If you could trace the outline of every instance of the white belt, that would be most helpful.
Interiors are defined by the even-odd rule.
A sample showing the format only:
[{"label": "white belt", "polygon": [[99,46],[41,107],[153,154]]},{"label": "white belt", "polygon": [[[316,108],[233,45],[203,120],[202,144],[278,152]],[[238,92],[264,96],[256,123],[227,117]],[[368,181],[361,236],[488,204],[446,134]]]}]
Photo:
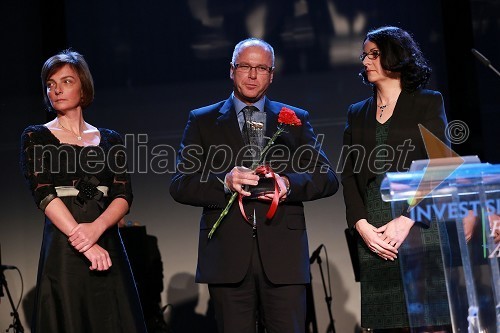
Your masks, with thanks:
[{"label": "white belt", "polygon": [[[57,193],[58,197],[78,196],[79,192],[80,191],[73,186],[56,186],[55,189]],[[107,197],[109,188],[106,186],[97,186],[97,190],[101,191],[102,192],[104,197]]]}]

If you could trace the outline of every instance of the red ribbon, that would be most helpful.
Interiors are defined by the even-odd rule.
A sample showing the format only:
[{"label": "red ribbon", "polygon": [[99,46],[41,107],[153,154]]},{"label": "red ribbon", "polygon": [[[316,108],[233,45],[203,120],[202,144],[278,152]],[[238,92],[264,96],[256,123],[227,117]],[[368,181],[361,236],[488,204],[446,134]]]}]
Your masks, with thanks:
[{"label": "red ribbon", "polygon": [[[266,219],[272,219],[277,209],[279,201],[279,186],[276,180],[276,176],[272,169],[266,165],[264,166],[260,166],[256,168],[255,173],[257,175],[264,175],[270,173],[271,177],[274,181],[274,192],[273,199],[271,203],[270,207],[266,215]],[[240,211],[245,220],[252,225],[252,222],[250,222],[245,212],[243,205],[243,195],[239,194],[238,199]]]}]

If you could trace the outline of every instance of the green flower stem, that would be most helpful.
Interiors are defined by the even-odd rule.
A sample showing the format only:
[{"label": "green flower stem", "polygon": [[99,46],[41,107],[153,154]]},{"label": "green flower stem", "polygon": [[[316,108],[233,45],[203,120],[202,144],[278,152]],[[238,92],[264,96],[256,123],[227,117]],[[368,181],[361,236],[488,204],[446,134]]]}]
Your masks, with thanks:
[{"label": "green flower stem", "polygon": [[[235,191],[232,194],[229,201],[217,220],[211,229],[208,235],[208,238],[211,239],[213,235],[225,216],[227,215],[233,203],[239,194],[239,193]],[[255,170],[261,163],[270,148],[274,143],[278,136],[284,131],[284,127],[280,123],[277,129],[272,138],[268,142],[262,151],[261,156],[258,162],[254,162],[251,167],[252,170]]]},{"label": "green flower stem", "polygon": [[284,130],[283,126],[280,124],[277,129],[273,136],[268,142],[262,151],[261,156],[258,162],[254,162],[251,168],[253,170],[262,163],[263,158],[265,157],[267,153],[270,148],[274,143],[274,142],[277,138]]},{"label": "green flower stem", "polygon": [[232,204],[235,200],[239,193],[235,191],[236,192],[233,192],[228,203],[213,226],[210,232],[209,233],[208,238],[211,239],[215,231],[220,224],[222,220],[227,214]]}]

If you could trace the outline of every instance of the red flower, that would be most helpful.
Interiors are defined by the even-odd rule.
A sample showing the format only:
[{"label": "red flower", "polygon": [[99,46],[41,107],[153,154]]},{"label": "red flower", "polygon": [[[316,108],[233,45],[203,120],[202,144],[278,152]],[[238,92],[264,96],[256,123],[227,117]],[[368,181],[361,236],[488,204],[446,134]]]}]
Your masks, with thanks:
[{"label": "red flower", "polygon": [[294,126],[298,126],[302,125],[300,120],[296,115],[294,111],[286,107],[282,107],[279,114],[278,118],[278,122],[282,124]]}]

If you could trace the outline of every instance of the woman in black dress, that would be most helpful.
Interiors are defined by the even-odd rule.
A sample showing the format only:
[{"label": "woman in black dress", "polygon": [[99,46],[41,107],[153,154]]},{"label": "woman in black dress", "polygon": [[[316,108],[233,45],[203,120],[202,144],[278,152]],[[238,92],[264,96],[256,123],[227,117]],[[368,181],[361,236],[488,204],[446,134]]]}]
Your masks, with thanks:
[{"label": "woman in black dress", "polygon": [[[347,223],[358,234],[361,292],[361,325],[377,332],[409,332],[409,326],[420,327],[415,332],[451,332],[446,290],[436,222],[429,225],[417,223],[404,215],[393,217],[390,203],[381,201],[380,186],[386,172],[407,171],[412,161],[429,158],[418,126],[422,125],[445,143],[449,144],[445,136],[445,127],[447,123],[442,96],[439,92],[425,89],[431,71],[420,49],[408,32],[396,27],[382,27],[369,32],[364,41],[360,59],[364,65],[361,75],[365,83],[374,87],[372,96],[349,107],[347,124],[344,133],[344,147],[355,148],[353,153],[343,156],[344,166],[342,177]],[[413,262],[418,271],[421,289],[417,291],[420,302],[416,304],[408,304],[402,279],[398,250],[402,243],[418,243],[422,252],[414,254]],[[410,323],[407,308],[419,312],[419,317]],[[448,152],[443,151],[443,158]]]},{"label": "woman in black dress", "polygon": [[130,267],[119,233],[117,223],[129,210],[132,199],[130,178],[126,170],[126,158],[120,135],[115,131],[95,127],[84,121],[83,110],[92,103],[94,95],[93,81],[87,64],[80,53],[69,50],[65,50],[48,59],[43,66],[41,76],[45,102],[48,108],[56,113],[55,119],[43,125],[33,125],[26,128],[22,134],[21,159],[21,168],[31,190],[36,204],[46,214],[37,280],[35,307],[31,332],[53,333],[64,332],[80,333],[104,332],[109,333],[146,332],[140,303]]}]

